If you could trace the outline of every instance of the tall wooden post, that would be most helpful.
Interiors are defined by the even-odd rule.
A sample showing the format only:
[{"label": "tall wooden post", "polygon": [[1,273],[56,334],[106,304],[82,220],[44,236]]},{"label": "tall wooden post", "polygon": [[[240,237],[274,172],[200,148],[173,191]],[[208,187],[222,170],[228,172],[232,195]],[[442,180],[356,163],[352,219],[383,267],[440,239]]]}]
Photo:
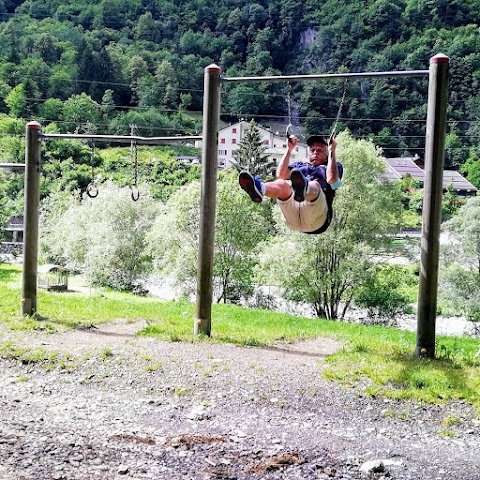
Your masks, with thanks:
[{"label": "tall wooden post", "polygon": [[29,122],[26,126],[25,167],[25,179],[24,194],[25,198],[24,213],[23,269],[21,311],[21,315],[32,315],[36,312],[37,298],[38,234],[40,190],[40,177],[41,143],[40,135],[41,131],[41,125],[37,122]]},{"label": "tall wooden post", "polygon": [[426,139],[425,162],[425,178],[422,223],[420,271],[417,328],[416,356],[433,358],[435,354],[435,333],[438,281],[441,210],[443,189],[442,184],[443,179],[448,91],[449,58],[441,53],[430,59]]},{"label": "tall wooden post", "polygon": [[214,250],[215,224],[217,176],[218,160],[218,131],[220,111],[220,78],[221,70],[219,66],[212,64],[205,68],[204,73],[203,137],[202,171],[199,242],[197,281],[196,314],[194,322],[194,334],[202,333],[210,336],[211,330],[211,317],[213,286],[213,272]]}]

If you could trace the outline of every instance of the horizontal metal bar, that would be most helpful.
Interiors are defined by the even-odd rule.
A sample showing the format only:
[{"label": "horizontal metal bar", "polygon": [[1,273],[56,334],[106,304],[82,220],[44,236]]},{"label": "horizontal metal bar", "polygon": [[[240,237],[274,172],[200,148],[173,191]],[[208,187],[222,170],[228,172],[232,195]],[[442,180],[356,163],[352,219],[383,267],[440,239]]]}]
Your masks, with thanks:
[{"label": "horizontal metal bar", "polygon": [[63,134],[41,133],[40,136],[44,139],[69,139],[86,140],[110,142],[128,143],[135,142],[145,144],[169,144],[177,142],[196,140],[202,140],[203,136],[192,136],[158,137],[125,136],[107,135],[79,134]]},{"label": "horizontal metal bar", "polygon": [[221,77],[222,82],[282,82],[293,81],[316,80],[342,79],[355,78],[374,78],[381,77],[386,78],[402,76],[403,77],[413,77],[428,76],[430,70],[412,70],[410,71],[371,72],[355,73],[320,74],[301,75],[279,76],[269,76],[247,77]]},{"label": "horizontal metal bar", "polygon": [[20,168],[24,169],[25,167],[25,163],[0,163],[0,168]]}]

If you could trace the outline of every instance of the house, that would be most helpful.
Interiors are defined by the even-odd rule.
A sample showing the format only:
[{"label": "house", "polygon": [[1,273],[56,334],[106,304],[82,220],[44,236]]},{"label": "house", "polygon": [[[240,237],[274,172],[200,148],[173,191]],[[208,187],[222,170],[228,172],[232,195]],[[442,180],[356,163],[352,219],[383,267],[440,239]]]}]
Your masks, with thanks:
[{"label": "house", "polygon": [[[232,165],[233,153],[239,146],[244,134],[250,127],[250,123],[246,121],[243,120],[219,130],[218,136],[218,159],[219,167],[229,168]],[[261,139],[266,148],[265,153],[275,159],[278,164],[284,153],[287,145],[287,140],[286,135],[282,135],[278,132],[273,133],[270,129],[262,127],[257,124]],[[308,149],[307,145],[299,143],[292,154],[292,160],[301,160],[307,158]],[[195,147],[202,148],[202,140],[196,140]]]},{"label": "house", "polygon": [[[385,158],[385,171],[382,177],[385,181],[393,182],[409,176],[414,179],[418,180],[423,188],[425,180],[425,170],[419,166],[424,164],[419,161],[419,157]],[[443,179],[443,189],[445,192],[450,185],[458,196],[476,196],[478,189],[462,176],[458,171],[450,170],[444,170]]]}]

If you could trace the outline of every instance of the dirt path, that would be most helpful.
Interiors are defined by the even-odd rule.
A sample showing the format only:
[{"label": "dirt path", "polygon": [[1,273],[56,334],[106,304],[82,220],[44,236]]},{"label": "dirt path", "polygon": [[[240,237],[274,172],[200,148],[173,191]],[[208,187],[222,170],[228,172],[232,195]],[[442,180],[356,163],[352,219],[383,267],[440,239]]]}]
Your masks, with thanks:
[{"label": "dirt path", "polygon": [[342,345],[329,339],[319,339],[268,348],[241,347],[228,344],[168,342],[133,335],[144,326],[142,322],[102,325],[97,328],[50,335],[43,333],[1,332],[2,341],[35,351],[35,347],[61,352],[61,357],[48,368],[34,363],[23,364],[15,360],[2,360],[0,374],[0,480],[47,479],[83,480],[100,479],[238,479],[350,479],[373,478],[442,480],[447,479],[480,480],[480,422],[469,406],[461,402],[440,406],[427,406],[366,396],[361,388],[345,387],[326,380],[322,375],[327,357]]}]

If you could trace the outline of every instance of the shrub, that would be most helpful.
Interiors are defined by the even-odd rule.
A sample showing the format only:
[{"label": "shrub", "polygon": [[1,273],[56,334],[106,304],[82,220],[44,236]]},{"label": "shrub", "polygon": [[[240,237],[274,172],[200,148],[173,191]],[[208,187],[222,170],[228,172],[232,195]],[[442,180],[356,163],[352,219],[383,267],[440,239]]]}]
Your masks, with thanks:
[{"label": "shrub", "polygon": [[357,289],[354,296],[354,301],[356,305],[362,308],[366,308],[370,317],[375,318],[385,317],[391,320],[401,313],[405,311],[409,300],[406,294],[401,291],[399,287],[403,284],[404,271],[392,266],[379,266],[376,270],[371,278]]},{"label": "shrub", "polygon": [[105,184],[96,198],[86,198],[81,201],[72,196],[58,195],[44,202],[43,207],[41,239],[41,257],[45,260],[63,265],[72,270],[81,272],[87,276],[89,283],[121,289],[132,290],[138,283],[138,279],[151,269],[151,260],[146,251],[146,236],[158,211],[158,206],[142,188],[142,195],[137,203],[130,200],[130,189]]}]

